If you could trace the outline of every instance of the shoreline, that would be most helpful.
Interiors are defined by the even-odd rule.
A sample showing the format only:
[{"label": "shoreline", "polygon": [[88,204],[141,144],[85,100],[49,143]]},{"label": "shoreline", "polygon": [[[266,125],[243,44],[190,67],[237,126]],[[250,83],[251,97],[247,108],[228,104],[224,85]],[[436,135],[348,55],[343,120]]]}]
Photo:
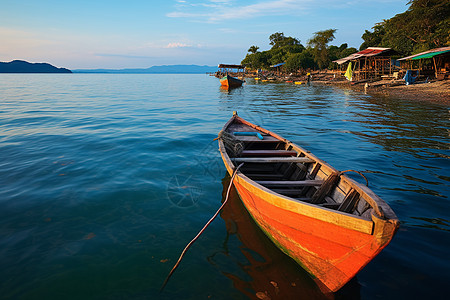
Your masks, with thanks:
[{"label": "shoreline", "polygon": [[419,82],[411,85],[399,84],[391,85],[392,81],[385,80],[368,83],[367,89],[364,83],[352,84],[350,82],[340,81],[313,81],[311,82],[318,84],[331,85],[343,87],[363,92],[365,92],[370,95],[394,98],[402,100],[425,102],[446,106],[450,106],[450,81],[446,80],[425,82]]},{"label": "shoreline", "polygon": [[[364,92],[370,95],[395,98],[402,100],[426,102],[444,106],[450,106],[450,80],[435,80],[419,82],[412,84],[406,85],[404,80],[400,79],[387,79],[375,81],[369,81],[351,82],[341,75],[341,73],[317,71],[311,73],[311,83],[315,84],[332,85],[338,87],[347,88]],[[288,82],[302,81],[303,83],[307,81],[307,75],[302,76],[290,74],[276,74],[272,73],[264,76],[270,82]],[[245,78],[255,78],[255,76],[250,74],[245,74]]]}]

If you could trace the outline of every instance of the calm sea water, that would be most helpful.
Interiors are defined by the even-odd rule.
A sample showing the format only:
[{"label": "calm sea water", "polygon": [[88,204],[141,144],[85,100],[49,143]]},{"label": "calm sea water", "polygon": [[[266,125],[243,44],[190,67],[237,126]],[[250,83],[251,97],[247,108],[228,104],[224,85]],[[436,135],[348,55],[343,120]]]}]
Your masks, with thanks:
[{"label": "calm sea water", "polygon": [[226,208],[189,251],[162,293],[159,289],[185,245],[193,238],[219,207],[229,180],[213,140],[235,109],[242,117],[278,133],[304,147],[339,169],[353,169],[364,171],[373,190],[390,204],[402,222],[400,229],[389,246],[366,267],[336,297],[346,299],[443,299],[450,277],[450,212],[449,107],[377,97],[326,86],[302,86],[283,84],[259,84],[250,80],[245,86],[228,92],[221,90],[217,79],[206,75],[115,75],[109,74],[19,75],[0,75],[0,298],[8,299],[256,299],[264,293],[273,299],[324,299],[323,295],[304,271],[278,251],[252,223],[234,191]]}]

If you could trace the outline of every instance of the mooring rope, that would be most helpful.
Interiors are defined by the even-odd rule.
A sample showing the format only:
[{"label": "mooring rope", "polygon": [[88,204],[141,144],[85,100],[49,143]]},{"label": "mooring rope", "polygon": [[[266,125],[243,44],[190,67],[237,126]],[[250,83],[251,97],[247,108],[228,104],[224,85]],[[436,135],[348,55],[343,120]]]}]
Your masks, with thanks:
[{"label": "mooring rope", "polygon": [[218,135],[219,136],[213,140],[222,139],[223,142],[226,149],[229,154],[235,157],[236,157],[240,156],[244,148],[244,144],[240,141],[232,134],[223,130],[221,130]]},{"label": "mooring rope", "polygon": [[230,183],[228,187],[225,200],[216,212],[212,217],[204,226],[200,231],[187,245],[182,252],[178,260],[168,275],[162,286],[160,290],[161,293],[168,282],[170,278],[181,262],[184,256],[187,251],[192,245],[200,236],[210,224],[217,216],[222,209],[224,207],[228,200],[231,187],[233,183],[233,180],[239,169],[240,168],[245,164],[241,163],[234,171],[230,181]]},{"label": "mooring rope", "polygon": [[360,175],[364,178],[366,182],[366,186],[370,186],[369,185],[368,179],[360,172],[355,170],[346,170],[344,171],[340,171],[339,174],[340,175],[347,172],[354,172]]}]

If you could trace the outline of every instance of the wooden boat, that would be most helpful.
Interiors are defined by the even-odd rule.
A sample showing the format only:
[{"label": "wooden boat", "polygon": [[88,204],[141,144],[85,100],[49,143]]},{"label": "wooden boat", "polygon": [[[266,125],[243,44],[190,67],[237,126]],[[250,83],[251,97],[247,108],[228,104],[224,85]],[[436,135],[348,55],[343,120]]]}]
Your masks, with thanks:
[{"label": "wooden boat", "polygon": [[239,87],[244,83],[244,81],[237,78],[231,76],[227,74],[222,78],[220,80],[221,86],[230,88]]},{"label": "wooden boat", "polygon": [[[291,259],[280,251],[257,226],[240,200],[236,190],[232,188],[227,202],[220,214],[228,231],[216,262],[214,257],[209,261],[214,263],[222,273],[232,281],[235,288],[250,299],[302,299],[315,300],[334,299],[331,297],[325,297],[322,291],[314,284],[313,280],[305,270],[301,268]],[[223,187],[222,202],[225,201],[231,177],[227,175],[222,180]],[[355,281],[345,293],[350,296],[358,295],[359,287]],[[241,254],[235,257],[230,257],[229,253],[237,251]],[[236,243],[237,238],[241,243]],[[357,299],[356,296],[350,299]]]},{"label": "wooden boat", "polygon": [[381,251],[392,239],[399,226],[399,221],[392,209],[367,187],[353,180],[335,169],[306,150],[274,133],[242,119],[236,113],[225,125],[219,135],[219,149],[228,172],[232,174],[237,166],[243,164],[237,173],[233,182],[244,205],[254,220],[263,231],[277,246],[306,270],[324,291],[337,291],[351,279]]}]

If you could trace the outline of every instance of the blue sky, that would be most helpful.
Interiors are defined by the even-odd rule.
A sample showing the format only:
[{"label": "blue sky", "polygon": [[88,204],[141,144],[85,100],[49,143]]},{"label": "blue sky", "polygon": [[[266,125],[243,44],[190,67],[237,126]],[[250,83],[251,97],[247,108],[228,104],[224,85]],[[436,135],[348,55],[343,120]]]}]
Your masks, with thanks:
[{"label": "blue sky", "polygon": [[273,33],[280,32],[298,39],[305,45],[315,32],[332,28],[337,29],[332,46],[347,43],[352,47],[359,48],[364,30],[370,29],[378,22],[403,12],[407,9],[407,0],[248,0],[88,0],[0,0],[0,61],[19,59],[35,62],[47,62],[59,67],[66,67],[70,69],[87,68],[144,68],[156,65],[184,64],[215,65],[222,63],[239,63],[245,56],[249,47],[254,44],[264,51],[270,48],[268,37]]}]

